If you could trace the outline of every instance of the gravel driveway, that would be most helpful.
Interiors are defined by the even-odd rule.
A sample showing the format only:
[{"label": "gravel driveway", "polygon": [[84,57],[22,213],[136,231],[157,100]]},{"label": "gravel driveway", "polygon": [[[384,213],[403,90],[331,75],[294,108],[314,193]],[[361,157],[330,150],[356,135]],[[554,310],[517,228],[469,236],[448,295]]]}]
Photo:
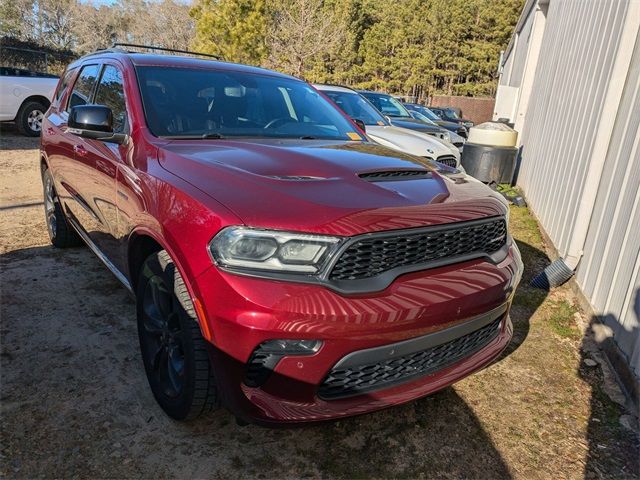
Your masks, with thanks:
[{"label": "gravel driveway", "polygon": [[[583,332],[590,321],[576,309],[568,287],[548,295],[521,287],[513,311],[516,336],[508,355],[481,372],[433,396],[392,409],[347,420],[304,428],[272,430],[254,426],[240,427],[225,410],[192,424],[179,424],[166,417],[156,405],[147,386],[138,352],[133,300],[87,248],[59,251],[50,247],[44,225],[36,141],[8,133],[4,129],[0,154],[1,382],[1,439],[0,475],[4,478],[62,477],[161,478],[168,477],[255,478],[311,477],[510,478],[633,478],[638,476],[638,436],[619,425],[625,410],[605,395],[608,370],[584,365],[585,355],[599,360],[597,353],[587,354]],[[523,208],[512,213],[512,222],[530,272],[545,261],[542,241],[533,220]]]}]

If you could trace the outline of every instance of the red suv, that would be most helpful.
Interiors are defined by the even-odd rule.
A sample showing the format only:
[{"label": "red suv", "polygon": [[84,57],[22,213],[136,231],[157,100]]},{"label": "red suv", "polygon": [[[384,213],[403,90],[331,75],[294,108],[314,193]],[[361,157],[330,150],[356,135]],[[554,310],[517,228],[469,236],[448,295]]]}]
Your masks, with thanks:
[{"label": "red suv", "polygon": [[295,78],[259,68],[180,56],[134,53],[112,48],[82,57],[67,68],[42,125],[41,162],[47,224],[53,246],[66,247],[86,243],[136,298],[140,348],[150,387],[160,406],[174,419],[189,419],[223,404],[241,420],[269,424],[317,421],[364,413],[419,398],[440,389],[491,363],[505,347],[513,334],[508,311],[523,268],[520,255],[507,230],[508,207],[492,190],[475,180],[428,158],[411,156],[371,143],[364,132],[312,86]]}]

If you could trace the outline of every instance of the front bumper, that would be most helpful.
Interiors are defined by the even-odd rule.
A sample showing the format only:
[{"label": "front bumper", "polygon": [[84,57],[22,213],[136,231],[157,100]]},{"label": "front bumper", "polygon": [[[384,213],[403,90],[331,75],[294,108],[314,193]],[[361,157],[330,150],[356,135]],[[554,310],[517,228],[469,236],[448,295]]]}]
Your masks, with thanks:
[{"label": "front bumper", "polygon": [[[511,244],[507,257],[496,265],[482,259],[403,275],[382,292],[345,296],[320,285],[307,285],[239,276],[210,268],[197,278],[195,293],[201,301],[212,343],[211,353],[223,403],[237,416],[256,423],[273,424],[319,421],[365,413],[412,400],[436,391],[483,367],[496,358],[509,342],[513,332],[507,310],[522,272],[522,264],[517,248]],[[469,354],[428,373],[343,398],[323,399],[318,390],[333,367],[350,354],[458,329],[489,312],[496,312],[499,328],[497,334]],[[253,389],[244,383],[248,361],[258,345],[271,339],[297,339],[320,340],[324,343],[318,352],[309,356],[289,356],[282,358],[264,384]]]}]

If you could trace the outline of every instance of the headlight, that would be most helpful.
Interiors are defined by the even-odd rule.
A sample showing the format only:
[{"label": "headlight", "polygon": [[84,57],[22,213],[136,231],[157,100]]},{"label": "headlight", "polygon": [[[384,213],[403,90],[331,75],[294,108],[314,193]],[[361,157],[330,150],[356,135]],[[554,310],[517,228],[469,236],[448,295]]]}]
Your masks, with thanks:
[{"label": "headlight", "polygon": [[321,271],[340,242],[340,238],[328,236],[302,234],[254,229],[243,227],[228,227],[219,232],[210,243],[210,249],[213,259],[219,266],[234,269],[265,270],[286,273],[294,273],[315,274]]},{"label": "headlight", "polygon": [[447,131],[446,131],[442,133],[443,139],[444,140],[450,143],[452,143],[452,141],[450,133]]}]

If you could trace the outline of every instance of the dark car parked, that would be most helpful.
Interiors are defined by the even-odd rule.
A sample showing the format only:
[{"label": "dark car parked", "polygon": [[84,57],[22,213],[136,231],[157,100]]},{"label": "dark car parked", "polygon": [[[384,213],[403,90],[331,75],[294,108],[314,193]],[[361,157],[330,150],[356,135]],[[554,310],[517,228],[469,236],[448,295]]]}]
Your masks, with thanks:
[{"label": "dark car parked", "polygon": [[392,96],[388,94],[363,90],[358,90],[358,92],[373,104],[375,108],[388,118],[390,122],[393,126],[414,130],[429,134],[448,141],[451,140],[447,130],[435,124],[429,124],[413,118],[409,112],[402,104],[402,103]]},{"label": "dark car parked", "polygon": [[444,120],[435,113],[425,106],[413,103],[403,103],[404,107],[409,110],[418,112],[425,116],[434,123],[441,127],[453,132],[466,139],[468,136],[468,131],[466,127],[460,123]]},{"label": "dark car parked", "polygon": [[231,63],[112,49],[87,55],[69,64],[43,122],[40,156],[47,230],[54,247],[69,247],[85,242],[135,297],[141,355],[151,390],[161,407],[174,419],[190,419],[224,404],[241,419],[266,424],[312,422],[365,413],[417,399],[441,389],[485,367],[499,357],[514,333],[508,312],[523,269],[519,250],[508,232],[508,206],[495,191],[449,167],[373,143],[343,112],[307,82],[273,71]]},{"label": "dark car parked", "polygon": [[472,127],[474,124],[473,122],[467,119],[461,118],[461,116],[457,109],[452,108],[448,107],[435,107],[429,106],[428,108],[439,117],[444,120],[464,125],[467,129]]}]

